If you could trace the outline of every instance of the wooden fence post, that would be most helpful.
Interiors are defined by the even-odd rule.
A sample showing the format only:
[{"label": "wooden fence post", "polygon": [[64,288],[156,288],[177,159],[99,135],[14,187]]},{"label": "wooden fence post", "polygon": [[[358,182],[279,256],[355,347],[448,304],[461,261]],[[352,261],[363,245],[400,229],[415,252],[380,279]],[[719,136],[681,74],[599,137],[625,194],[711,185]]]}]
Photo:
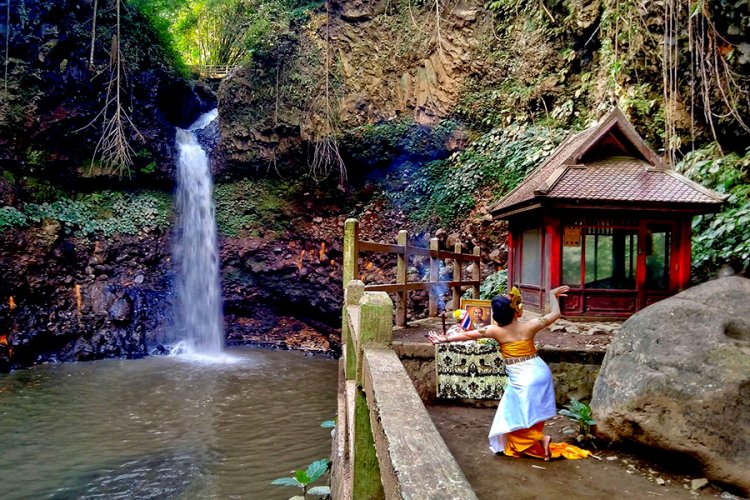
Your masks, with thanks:
[{"label": "wooden fence post", "polygon": [[438,301],[437,292],[438,294],[437,283],[439,280],[439,261],[437,254],[439,247],[439,242],[437,238],[431,238],[429,245],[430,252],[429,274],[429,278],[431,285],[428,292],[429,298],[429,317],[436,317],[438,313]]},{"label": "wooden fence post", "polygon": [[[454,259],[453,276],[453,280],[459,283],[453,289],[453,306],[454,310],[460,309],[460,301],[462,293],[462,289],[460,284],[462,281],[462,268],[463,270],[462,262],[458,259]],[[462,246],[460,242],[456,242],[454,245],[454,252],[458,254],[462,254]]]},{"label": "wooden fence post", "polygon": [[359,222],[355,219],[351,218],[346,220],[345,224],[344,237],[343,266],[343,288],[346,289],[350,280],[358,279],[359,275],[358,270],[358,259],[359,253],[358,249],[359,239]]},{"label": "wooden fence post", "polygon": [[[481,271],[481,261],[474,261],[472,269],[472,280],[480,283],[473,286],[473,290],[472,295],[475,300],[480,298]],[[473,250],[473,255],[477,256],[481,256],[481,250],[479,246],[475,246]]]},{"label": "wooden fence post", "polygon": [[398,293],[399,299],[396,308],[396,326],[405,327],[407,322],[408,294],[406,286],[407,279],[408,256],[407,251],[408,235],[406,230],[402,230],[398,232],[397,240],[397,244],[403,248],[404,254],[397,254],[397,262],[396,281],[398,285],[403,285],[403,289]]}]

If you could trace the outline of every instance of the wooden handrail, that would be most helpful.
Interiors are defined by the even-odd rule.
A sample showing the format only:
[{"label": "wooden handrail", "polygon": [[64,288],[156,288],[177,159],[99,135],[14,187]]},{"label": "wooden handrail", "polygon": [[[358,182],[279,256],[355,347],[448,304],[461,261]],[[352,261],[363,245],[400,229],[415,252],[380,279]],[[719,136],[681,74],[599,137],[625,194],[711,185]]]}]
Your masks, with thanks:
[{"label": "wooden handrail", "polygon": [[[455,243],[453,252],[439,250],[437,238],[431,238],[429,248],[416,247],[408,245],[408,236],[406,231],[399,231],[396,244],[390,244],[361,240],[358,220],[348,219],[345,225],[344,250],[344,287],[351,280],[359,278],[358,260],[360,252],[367,252],[397,255],[396,283],[366,285],[366,291],[379,291],[398,294],[399,299],[396,305],[396,325],[406,326],[408,299],[408,292],[416,290],[427,290],[429,297],[429,316],[434,317],[438,315],[437,298],[437,291],[446,288],[452,290],[453,305],[456,310],[460,307],[460,301],[464,287],[471,287],[473,298],[479,298],[479,289],[481,282],[481,265],[480,247],[475,247],[472,254],[462,253],[460,243]],[[428,281],[408,282],[408,259],[413,256],[430,257]],[[439,276],[440,260],[454,260],[453,281],[440,281]],[[462,271],[465,262],[474,263],[471,280],[463,280]]]}]

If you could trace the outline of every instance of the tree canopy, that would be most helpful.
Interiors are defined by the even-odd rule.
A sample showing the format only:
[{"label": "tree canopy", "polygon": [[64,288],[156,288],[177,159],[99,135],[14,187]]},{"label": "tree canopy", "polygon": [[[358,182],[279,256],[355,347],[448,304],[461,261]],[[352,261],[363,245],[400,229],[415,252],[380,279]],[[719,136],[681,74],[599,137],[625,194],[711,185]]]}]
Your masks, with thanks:
[{"label": "tree canopy", "polygon": [[276,35],[288,29],[291,22],[304,16],[306,11],[322,3],[308,0],[129,0],[130,4],[137,8],[148,17],[165,42],[173,47],[185,63],[192,66],[235,65],[249,61],[254,53],[272,43]]}]

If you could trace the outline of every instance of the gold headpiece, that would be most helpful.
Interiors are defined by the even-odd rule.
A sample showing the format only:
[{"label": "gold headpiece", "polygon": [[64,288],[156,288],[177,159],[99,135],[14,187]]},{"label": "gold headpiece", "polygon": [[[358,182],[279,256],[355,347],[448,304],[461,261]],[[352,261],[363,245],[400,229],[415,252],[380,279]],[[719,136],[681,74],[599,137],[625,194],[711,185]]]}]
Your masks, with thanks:
[{"label": "gold headpiece", "polygon": [[510,307],[520,314],[522,311],[523,306],[521,294],[520,290],[516,287],[514,285],[510,291],[509,290],[508,296],[510,300]]}]

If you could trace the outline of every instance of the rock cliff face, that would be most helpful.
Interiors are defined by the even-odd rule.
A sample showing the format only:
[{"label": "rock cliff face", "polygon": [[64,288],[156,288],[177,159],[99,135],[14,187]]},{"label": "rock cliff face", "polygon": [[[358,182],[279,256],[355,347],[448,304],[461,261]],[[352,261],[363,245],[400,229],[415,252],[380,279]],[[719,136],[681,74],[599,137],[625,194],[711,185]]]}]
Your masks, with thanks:
[{"label": "rock cliff face", "polygon": [[[81,184],[81,178],[89,175],[89,166],[94,149],[102,134],[102,117],[98,114],[103,110],[109,78],[109,55],[115,24],[114,9],[106,5],[99,5],[93,57],[90,61],[93,2],[85,0],[26,0],[12,3],[9,28],[8,90],[0,108],[0,158],[8,169],[15,173],[47,177],[65,185]],[[170,181],[174,176],[174,126],[188,126],[196,116],[213,105],[211,93],[195,87],[177,72],[146,20],[125,6],[121,18],[121,52],[126,64],[126,73],[121,84],[123,107],[132,120],[134,127],[126,127],[134,153],[133,179],[149,182],[149,178],[159,181]]]},{"label": "rock cliff face", "polygon": [[411,117],[419,124],[434,124],[453,113],[458,103],[460,91],[471,74],[481,72],[485,63],[478,55],[477,47],[484,33],[491,30],[492,17],[483,7],[483,2],[471,1],[449,2],[439,15],[423,6],[413,11],[407,17],[403,4],[389,10],[390,1],[376,1],[332,2],[332,14],[336,16],[332,22],[330,37],[340,69],[343,87],[340,103],[341,118],[343,126],[353,126],[401,117]]},{"label": "rock cliff face", "polygon": [[[410,10],[405,2],[332,1],[330,14],[316,13],[308,25],[299,27],[297,38],[287,36],[279,40],[273,52],[256,57],[252,66],[239,68],[222,82],[219,93],[221,111],[222,151],[235,176],[238,168],[249,165],[260,166],[289,162],[297,164],[311,152],[304,144],[331,132],[325,109],[331,105],[339,130],[395,119],[408,119],[422,125],[433,125],[455,113],[461,91],[471,75],[481,72],[484,64],[476,45],[492,30],[493,19],[479,1],[454,2],[441,13],[439,21],[432,11],[423,6]],[[326,76],[329,68],[333,75],[327,85]]]}]

